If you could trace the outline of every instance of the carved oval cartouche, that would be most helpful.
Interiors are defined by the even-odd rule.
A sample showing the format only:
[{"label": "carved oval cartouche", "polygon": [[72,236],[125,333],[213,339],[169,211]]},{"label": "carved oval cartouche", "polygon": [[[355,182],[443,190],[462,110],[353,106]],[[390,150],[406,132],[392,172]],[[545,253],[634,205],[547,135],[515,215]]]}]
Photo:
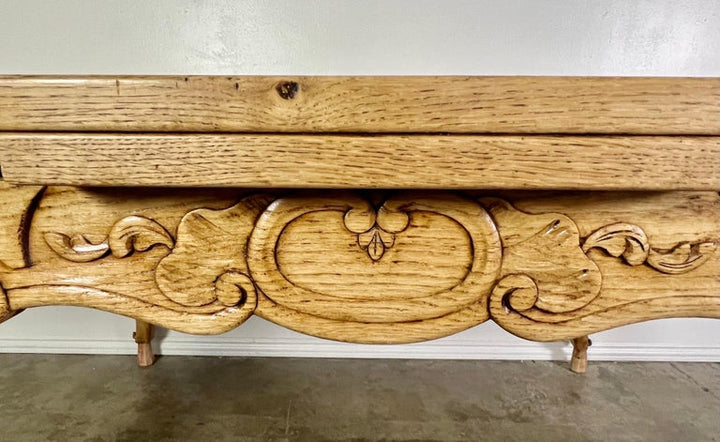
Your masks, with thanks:
[{"label": "carved oval cartouche", "polygon": [[[466,231],[456,221],[441,215],[424,212],[415,212],[405,231],[395,234],[389,233],[378,227],[369,229],[372,236],[369,243],[359,243],[363,233],[355,234],[343,226],[343,213],[332,211],[308,213],[297,218],[287,225],[277,242],[277,262],[279,270],[286,279],[296,286],[325,295],[352,300],[394,300],[426,297],[447,291],[458,285],[470,270],[473,254],[473,245]],[[385,249],[382,254],[371,255],[365,251],[379,247]],[[373,245],[371,241],[377,241],[380,245]]]},{"label": "carved oval cartouche", "polygon": [[[261,215],[248,243],[248,263],[252,277],[268,301],[299,313],[337,321],[376,323],[395,323],[430,319],[469,309],[476,313],[467,315],[468,321],[474,324],[485,321],[487,297],[500,272],[501,246],[496,228],[486,211],[475,201],[450,193],[437,193],[430,196],[419,194],[401,194],[387,200],[377,208],[365,199],[353,194],[337,194],[321,198],[288,197],[277,200]],[[266,316],[275,315],[274,309],[264,309]]]}]

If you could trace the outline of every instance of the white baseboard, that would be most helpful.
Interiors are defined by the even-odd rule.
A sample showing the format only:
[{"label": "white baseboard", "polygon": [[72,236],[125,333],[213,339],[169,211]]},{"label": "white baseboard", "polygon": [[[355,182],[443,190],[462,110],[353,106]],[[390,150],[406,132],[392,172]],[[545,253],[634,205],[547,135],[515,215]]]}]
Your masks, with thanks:
[{"label": "white baseboard", "polygon": [[[348,344],[326,341],[308,343],[302,340],[290,339],[224,339],[220,337],[205,337],[189,339],[174,339],[160,342],[155,344],[157,354],[170,355],[263,357],[292,357],[422,359],[495,360],[567,360],[572,352],[568,343],[528,343],[509,345],[492,345],[473,342],[431,342],[402,345],[368,345]],[[700,346],[696,347],[640,344],[596,344],[589,349],[589,359],[599,361],[667,361],[690,362],[720,362],[720,347]],[[46,339],[0,339],[0,353],[99,354],[134,354],[137,346],[130,340]]]},{"label": "white baseboard", "polygon": [[[449,337],[421,343],[401,345],[370,345],[348,344],[310,337],[282,328],[254,316],[239,328],[228,333],[215,336],[194,336],[158,328],[154,345],[155,353],[166,355],[357,358],[376,358],[510,360],[569,360],[572,348],[567,342],[539,343],[517,338],[489,322]],[[0,325],[0,353],[96,354],[134,354],[137,348],[130,336],[135,327],[134,320],[95,310],[66,307],[46,307],[30,310]],[[599,361],[695,361],[720,362],[720,320],[692,318],[688,319],[667,319],[632,325],[591,335],[594,344],[589,351],[589,359]]]}]

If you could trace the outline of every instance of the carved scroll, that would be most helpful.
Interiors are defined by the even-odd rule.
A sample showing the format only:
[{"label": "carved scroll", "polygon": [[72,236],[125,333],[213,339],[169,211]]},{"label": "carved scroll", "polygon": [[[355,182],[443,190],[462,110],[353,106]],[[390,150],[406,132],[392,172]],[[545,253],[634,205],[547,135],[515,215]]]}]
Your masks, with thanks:
[{"label": "carved scroll", "polygon": [[[718,194],[682,193],[653,196],[666,210],[661,217],[642,210],[642,195],[605,194],[597,200],[558,195],[551,201],[557,211],[530,194],[507,197],[485,196],[477,199],[449,192],[366,194],[361,192],[238,196],[204,190],[176,194],[169,190],[131,198],[119,191],[69,188],[30,189],[0,185],[0,245],[0,321],[25,308],[44,305],[73,305],[99,308],[177,330],[201,334],[221,333],[238,326],[253,314],[301,332],[343,341],[381,343],[422,341],[452,334],[491,319],[516,335],[535,340],[567,339],[628,323],[655,318],[679,316],[720,317],[720,259],[717,252]],[[691,231],[680,221],[690,204],[703,205]]]},{"label": "carved scroll", "polygon": [[[672,248],[675,252],[664,253],[651,248],[646,234],[639,226],[625,223],[616,223],[601,227],[582,242],[576,224],[568,217],[558,214],[528,214],[517,210],[505,201],[489,198],[482,200],[498,224],[503,244],[503,276],[493,290],[489,302],[491,318],[507,330],[519,336],[535,340],[548,341],[572,338],[608,328],[610,324],[623,324],[646,319],[678,316],[720,317],[720,296],[692,297],[628,297],[620,303],[594,302],[600,296],[603,278],[600,268],[585,254],[592,248],[601,248],[614,257],[621,257],[630,266],[645,264],[663,273],[682,274],[697,268],[713,256],[716,250],[716,243],[708,242],[693,244],[683,242]],[[696,307],[706,302],[711,308],[708,312]]]},{"label": "carved scroll", "polygon": [[11,268],[21,268],[30,264],[27,258],[27,245],[30,223],[35,209],[43,191],[43,187],[33,186],[12,186],[0,181],[0,266],[5,266]]},{"label": "carved scroll", "polygon": [[0,287],[0,321],[3,321],[7,319],[11,316],[11,312],[8,301],[7,296],[1,284]]}]

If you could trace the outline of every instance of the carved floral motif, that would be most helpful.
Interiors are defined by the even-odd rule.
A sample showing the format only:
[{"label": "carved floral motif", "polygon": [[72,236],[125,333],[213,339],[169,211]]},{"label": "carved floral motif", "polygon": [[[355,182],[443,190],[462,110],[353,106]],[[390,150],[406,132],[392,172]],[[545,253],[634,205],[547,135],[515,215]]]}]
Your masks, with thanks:
[{"label": "carved floral motif", "polygon": [[403,231],[408,227],[409,219],[407,213],[397,212],[390,212],[383,206],[379,211],[351,209],[344,215],[344,224],[347,229],[357,235],[357,241],[360,248],[366,251],[369,257],[374,261],[378,261],[384,254],[386,250],[392,247],[395,243],[395,235]]}]

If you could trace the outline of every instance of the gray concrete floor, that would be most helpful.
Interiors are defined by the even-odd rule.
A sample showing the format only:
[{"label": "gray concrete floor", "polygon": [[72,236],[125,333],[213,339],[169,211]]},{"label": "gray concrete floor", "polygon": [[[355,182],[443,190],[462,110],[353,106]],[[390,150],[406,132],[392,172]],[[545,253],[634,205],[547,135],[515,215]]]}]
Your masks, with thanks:
[{"label": "gray concrete floor", "polygon": [[377,360],[161,357],[153,368],[139,369],[131,356],[0,355],[0,441],[28,440],[147,441],[176,440],[207,441],[228,440],[325,441],[329,440],[554,441],[720,441],[720,364],[676,363],[591,363],[586,375],[571,374],[565,363],[540,362]]}]

